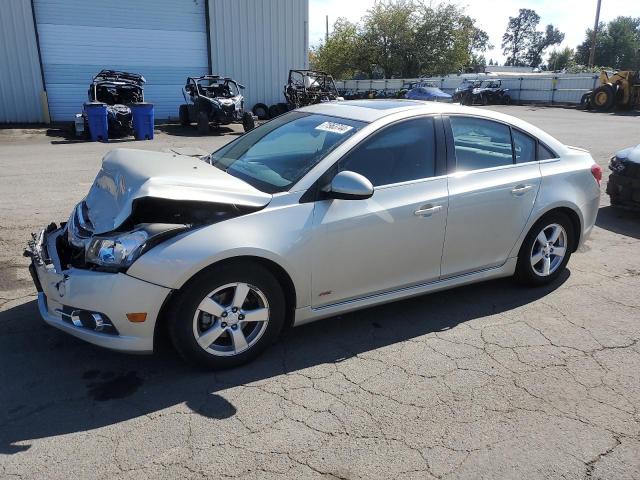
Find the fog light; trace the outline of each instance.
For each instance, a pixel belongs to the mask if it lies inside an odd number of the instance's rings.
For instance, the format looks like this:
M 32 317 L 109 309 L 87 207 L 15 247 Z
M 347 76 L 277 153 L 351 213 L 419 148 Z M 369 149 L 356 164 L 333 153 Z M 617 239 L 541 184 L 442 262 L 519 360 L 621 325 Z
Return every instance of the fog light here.
M 127 319 L 131 322 L 136 323 L 140 323 L 145 321 L 147 316 L 147 312 L 135 312 L 131 313 L 126 313 Z

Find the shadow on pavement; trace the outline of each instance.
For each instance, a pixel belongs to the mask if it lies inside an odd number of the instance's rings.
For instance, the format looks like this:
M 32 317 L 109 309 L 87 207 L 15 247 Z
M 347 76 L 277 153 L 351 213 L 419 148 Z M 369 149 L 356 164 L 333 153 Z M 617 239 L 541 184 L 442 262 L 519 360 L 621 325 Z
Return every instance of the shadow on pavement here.
M 640 239 L 640 212 L 627 210 L 616 207 L 606 206 L 599 209 L 596 221 L 597 226 L 615 233 L 631 237 L 635 239 Z
M 243 132 L 236 132 L 232 129 L 230 127 L 222 126 L 216 128 L 212 127 L 208 135 L 200 135 L 195 124 L 188 126 L 184 126 L 178 123 L 155 124 L 155 130 L 160 131 L 172 136 L 195 137 L 219 136 L 228 135 L 239 135 Z
M 35 300 L 0 313 L 0 455 L 16 453 L 30 448 L 30 440 L 90 430 L 129 420 L 183 403 L 192 411 L 209 418 L 227 418 L 236 414 L 236 408 L 219 393 L 226 389 L 323 364 L 333 364 L 363 353 L 435 332 L 444 331 L 471 320 L 511 310 L 539 299 L 562 285 L 570 277 L 567 270 L 553 285 L 536 289 L 527 289 L 516 285 L 509 279 L 492 281 L 397 302 L 310 324 L 286 332 L 280 341 L 253 363 L 236 369 L 219 372 L 201 372 L 186 366 L 172 351 L 151 356 L 137 356 L 116 353 L 87 344 L 44 324 L 39 317 Z

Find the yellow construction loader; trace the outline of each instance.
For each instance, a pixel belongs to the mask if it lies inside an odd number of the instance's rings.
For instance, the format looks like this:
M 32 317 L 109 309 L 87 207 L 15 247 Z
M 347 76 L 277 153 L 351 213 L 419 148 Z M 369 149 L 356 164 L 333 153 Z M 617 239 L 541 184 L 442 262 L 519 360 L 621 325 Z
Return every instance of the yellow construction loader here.
M 632 71 L 617 71 L 611 75 L 603 69 L 600 74 L 600 85 L 592 91 L 584 94 L 580 103 L 587 109 L 593 108 L 602 111 L 606 111 L 616 108 L 628 109 L 640 107 L 640 72 Z

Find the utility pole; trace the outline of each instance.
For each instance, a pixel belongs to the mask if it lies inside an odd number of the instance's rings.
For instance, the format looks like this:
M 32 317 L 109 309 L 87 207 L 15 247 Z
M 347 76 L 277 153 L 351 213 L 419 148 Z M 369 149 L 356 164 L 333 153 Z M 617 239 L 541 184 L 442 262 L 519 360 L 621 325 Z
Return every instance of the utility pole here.
M 600 10 L 601 6 L 601 0 L 597 0 L 597 5 L 595 21 L 593 32 L 592 41 L 589 58 L 589 67 L 593 67 L 594 63 L 595 55 L 596 42 L 599 23 Z
M 326 15 L 326 26 L 325 41 L 325 45 L 328 41 L 329 35 L 329 22 L 328 15 Z

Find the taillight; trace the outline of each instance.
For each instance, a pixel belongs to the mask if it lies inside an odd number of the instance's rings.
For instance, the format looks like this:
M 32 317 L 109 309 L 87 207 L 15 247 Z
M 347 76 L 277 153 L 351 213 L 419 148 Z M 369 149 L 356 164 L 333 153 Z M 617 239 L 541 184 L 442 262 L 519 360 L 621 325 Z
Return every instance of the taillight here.
M 602 178 L 602 168 L 597 164 L 593 164 L 591 167 L 591 173 L 598 184 L 600 186 Z

